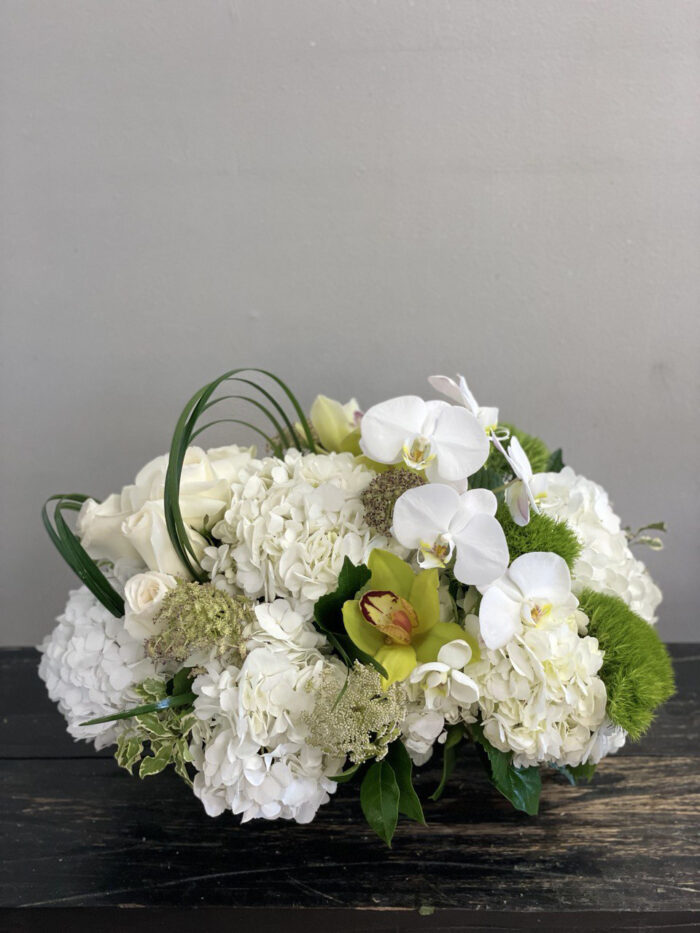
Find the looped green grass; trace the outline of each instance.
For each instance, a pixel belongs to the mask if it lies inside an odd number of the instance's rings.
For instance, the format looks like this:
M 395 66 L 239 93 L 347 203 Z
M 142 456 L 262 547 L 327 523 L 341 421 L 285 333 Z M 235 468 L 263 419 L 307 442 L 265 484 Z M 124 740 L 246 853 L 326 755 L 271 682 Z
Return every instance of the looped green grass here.
M 607 712 L 612 722 L 622 727 L 633 740 L 639 739 L 649 727 L 653 719 L 656 708 L 671 697 L 675 691 L 675 680 L 671 661 L 666 648 L 653 627 L 635 613 L 618 597 L 602 594 L 586 589 L 579 596 L 580 606 L 589 618 L 588 634 L 597 638 L 605 657 L 600 675 L 606 686 L 608 696 Z

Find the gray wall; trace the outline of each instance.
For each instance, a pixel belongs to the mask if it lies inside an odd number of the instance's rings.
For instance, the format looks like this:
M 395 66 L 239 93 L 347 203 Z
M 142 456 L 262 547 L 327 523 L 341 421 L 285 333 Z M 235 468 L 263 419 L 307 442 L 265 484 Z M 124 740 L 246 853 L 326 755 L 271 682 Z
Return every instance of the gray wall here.
M 128 482 L 142 462 L 166 449 L 174 421 L 188 395 L 209 378 L 236 364 L 265 365 L 288 377 L 306 403 L 318 389 L 341 398 L 356 392 L 363 403 L 421 388 L 428 373 L 464 371 L 480 399 L 564 449 L 569 463 L 607 486 L 619 511 L 631 524 L 666 517 L 671 527 L 667 549 L 648 560 L 666 595 L 661 628 L 667 639 L 697 639 L 698 444 L 696 432 L 700 214 L 698 105 L 700 4 L 695 0 L 418 0 L 230 0 L 1 0 L 2 166 L 3 438 L 2 641 L 34 643 L 49 629 L 72 579 L 40 528 L 39 505 L 51 491 L 79 490 L 102 496 Z

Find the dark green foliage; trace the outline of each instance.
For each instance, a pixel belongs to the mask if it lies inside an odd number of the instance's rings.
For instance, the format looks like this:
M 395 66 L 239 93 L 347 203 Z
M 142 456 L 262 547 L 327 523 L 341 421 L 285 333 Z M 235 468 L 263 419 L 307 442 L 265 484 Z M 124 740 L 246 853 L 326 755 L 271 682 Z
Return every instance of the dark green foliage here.
M 626 730 L 632 739 L 638 739 L 647 730 L 653 719 L 655 709 L 673 695 L 675 688 L 672 664 L 666 648 L 653 627 L 636 614 L 618 597 L 597 593 L 587 589 L 580 594 L 580 606 L 589 618 L 588 634 L 597 638 L 605 657 L 600 675 L 606 686 L 608 698 L 607 711 L 611 720 Z
M 455 766 L 457 758 L 457 747 L 464 737 L 465 731 L 465 726 L 461 723 L 457 723 L 446 727 L 446 740 L 443 746 L 443 768 L 440 782 L 434 793 L 430 797 L 431 800 L 436 801 L 442 796 L 447 782 Z
M 491 781 L 498 791 L 517 809 L 531 815 L 538 813 L 541 790 L 541 775 L 538 767 L 516 768 L 512 762 L 512 753 L 498 750 L 485 737 L 481 723 L 477 722 L 469 726 L 471 736 L 476 745 L 489 772 Z
M 534 473 L 547 471 L 550 459 L 550 452 L 545 443 L 538 437 L 522 431 L 509 424 L 499 423 L 500 427 L 507 428 L 520 442 L 529 460 Z M 499 451 L 492 446 L 486 466 L 498 473 L 512 475 L 512 471 Z M 503 443 L 507 450 L 507 441 Z
M 497 518 L 503 528 L 508 546 L 511 562 L 523 554 L 535 551 L 548 551 L 556 553 L 563 558 L 571 570 L 582 549 L 580 543 L 574 532 L 566 522 L 560 522 L 543 514 L 531 514 L 528 524 L 521 527 L 514 522 L 506 504 L 500 502 L 497 512 Z

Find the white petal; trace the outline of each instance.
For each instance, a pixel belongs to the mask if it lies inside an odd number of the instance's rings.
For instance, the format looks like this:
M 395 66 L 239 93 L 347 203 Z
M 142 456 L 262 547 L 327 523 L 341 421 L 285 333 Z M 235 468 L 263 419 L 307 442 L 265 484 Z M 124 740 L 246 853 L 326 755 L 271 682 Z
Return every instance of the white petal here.
M 361 422 L 361 448 L 368 457 L 382 463 L 391 463 L 400 461 L 402 445 L 408 436 L 421 433 L 426 416 L 426 403 L 417 396 L 402 396 L 372 406 L 364 415 Z
M 475 397 L 469 388 L 464 376 L 460 375 L 458 377 L 459 387 L 463 403 L 476 417 L 481 410 Z
M 522 626 L 521 617 L 521 603 L 513 600 L 498 586 L 491 586 L 486 591 L 482 599 L 479 611 L 479 622 L 481 635 L 488 648 L 495 649 L 502 647 L 509 642 Z
M 483 514 L 495 516 L 497 509 L 497 501 L 496 497 L 492 491 L 479 488 L 467 491 L 460 496 L 461 513 L 465 520 L 465 524 L 474 517 L 479 514 Z
M 513 436 L 510 441 L 508 449 L 508 455 L 513 469 L 517 477 L 526 481 L 532 478 L 533 474 L 530 462 L 517 437 Z
M 438 661 L 445 664 L 450 668 L 460 670 L 468 664 L 472 656 L 472 650 L 470 645 L 465 640 L 457 639 L 442 646 L 438 654 Z
M 406 491 L 397 501 L 394 508 L 392 533 L 399 543 L 408 548 L 417 548 L 424 542 L 432 544 L 437 536 L 448 531 L 451 521 L 460 508 L 460 498 L 456 491 L 447 486 L 439 484 L 429 484 Z
M 463 398 L 458 385 L 453 379 L 443 375 L 435 375 L 428 378 L 428 382 L 435 390 L 449 398 L 453 401 L 459 404 L 463 404 Z
M 459 703 L 466 706 L 476 702 L 479 698 L 479 688 L 476 682 L 461 671 L 453 671 L 451 679 L 451 685 L 450 694 L 453 699 Z
M 479 409 L 477 417 L 478 417 L 479 422 L 484 429 L 497 426 L 499 417 L 499 411 L 498 407 L 484 407 Z
M 441 478 L 450 482 L 464 479 L 476 472 L 486 461 L 489 451 L 489 442 L 487 436 L 475 417 L 465 409 L 454 406 L 446 406 L 438 415 L 437 423 L 433 432 L 434 450 L 437 456 L 437 469 Z
M 455 539 L 456 547 L 456 560 L 454 568 L 454 575 L 462 583 L 485 586 L 497 579 L 504 573 L 508 565 L 509 554 L 504 532 L 500 524 L 494 517 L 482 514 L 475 516 Z
M 511 579 L 520 589 L 526 599 L 545 599 L 554 603 L 564 602 L 571 592 L 571 578 L 567 564 L 560 556 L 551 552 L 532 552 L 520 556 L 511 564 L 508 573 Z
M 524 526 L 528 524 L 530 517 L 530 497 L 525 483 L 520 480 L 516 480 L 506 488 L 504 497 L 514 522 L 519 526 Z

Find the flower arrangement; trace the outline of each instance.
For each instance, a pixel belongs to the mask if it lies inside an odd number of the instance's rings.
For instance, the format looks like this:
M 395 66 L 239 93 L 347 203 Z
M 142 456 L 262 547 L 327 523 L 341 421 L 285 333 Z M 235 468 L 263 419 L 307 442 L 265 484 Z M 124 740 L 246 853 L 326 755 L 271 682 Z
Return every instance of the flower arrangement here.
M 443 774 L 430 799 L 442 794 L 461 742 L 475 742 L 493 785 L 520 811 L 537 813 L 543 768 L 557 769 L 573 784 L 590 779 L 602 758 L 641 736 L 674 687 L 670 659 L 653 626 L 661 594 L 630 545 L 641 542 L 660 548 L 661 522 L 632 533 L 622 527 L 602 487 L 573 471 L 539 439 L 500 421 L 498 409 L 479 406 L 463 378 L 433 377 L 428 381 L 440 400 L 404 396 L 377 403 L 363 413 L 354 399 L 344 405 L 319 395 L 307 416 L 287 385 L 263 370 L 233 370 L 195 393 L 176 424 L 170 452 L 145 465 L 131 484 L 100 502 L 83 495 L 54 495 L 43 508 L 44 523 L 54 544 L 82 582 L 41 647 L 40 674 L 75 738 L 115 747 L 117 763 L 144 779 L 172 765 L 213 817 L 228 809 L 243 818 L 311 820 L 342 782 L 357 781 L 363 813 L 372 829 L 389 845 L 400 815 L 424 822 L 423 806 L 413 785 L 413 769 L 438 756 Z M 204 449 L 195 442 L 206 426 L 227 420 L 260 434 L 265 449 L 235 445 Z M 243 418 L 212 418 L 213 406 L 233 402 L 250 407 L 268 426 L 266 431 Z

